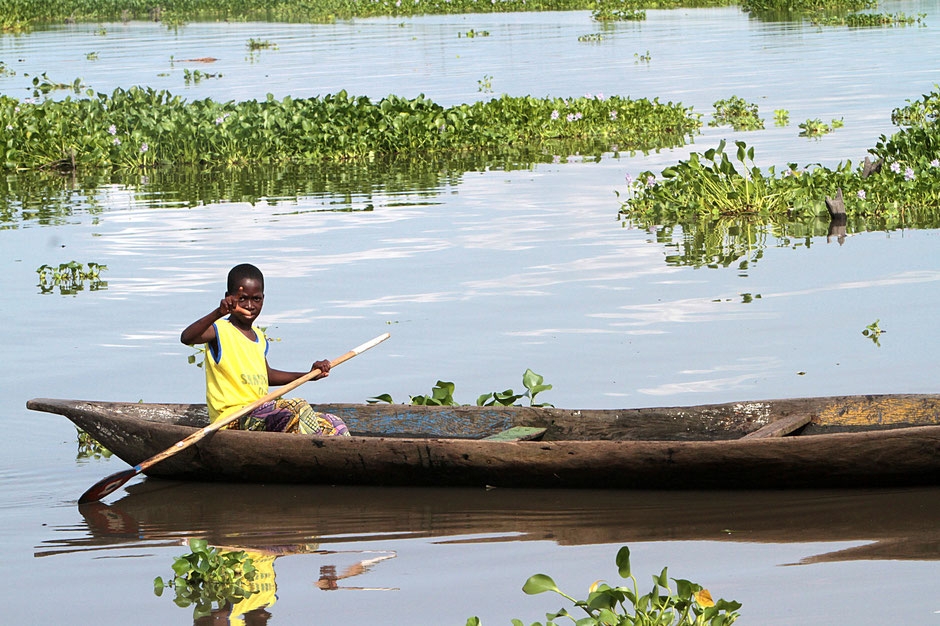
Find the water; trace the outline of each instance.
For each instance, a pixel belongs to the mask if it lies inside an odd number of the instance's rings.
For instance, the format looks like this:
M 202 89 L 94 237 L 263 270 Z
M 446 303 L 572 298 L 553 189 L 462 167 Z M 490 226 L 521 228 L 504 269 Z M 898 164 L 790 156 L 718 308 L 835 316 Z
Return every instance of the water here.
M 75 461 L 75 430 L 64 418 L 26 412 L 25 399 L 38 396 L 155 401 L 196 401 L 203 396 L 202 371 L 185 361 L 194 352 L 178 343 L 180 329 L 218 304 L 226 270 L 242 260 L 259 264 L 268 279 L 264 324 L 272 335 L 271 364 L 286 369 L 333 357 L 387 329 L 393 339 L 305 389 L 311 399 L 356 402 L 383 392 L 403 402 L 441 379 L 455 381 L 458 401 L 520 384 L 527 366 L 555 386 L 543 398 L 559 407 L 655 406 L 795 396 L 936 391 L 937 229 L 850 233 L 841 245 L 821 230 L 787 238 L 770 234 L 725 268 L 677 264 L 675 247 L 616 220 L 624 174 L 659 169 L 725 138 L 755 145 L 759 163 L 855 161 L 890 127 L 890 110 L 929 91 L 936 81 L 940 18 L 935 3 L 885 3 L 879 11 L 928 12 L 927 28 L 827 29 L 755 20 L 735 9 L 651 11 L 647 23 L 614 25 L 610 37 L 596 44 L 578 43 L 578 35 L 603 31 L 586 12 L 367 20 L 329 25 L 191 24 L 175 32 L 151 25 L 77 25 L 0 38 L 0 57 L 18 74 L 0 79 L 1 92 L 26 98 L 29 72 L 69 82 L 77 76 L 99 92 L 141 83 L 197 98 L 235 99 L 317 95 L 341 89 L 374 97 L 423 93 L 444 105 L 484 98 L 476 82 L 489 74 L 495 93 L 574 96 L 597 92 L 682 101 L 707 114 L 715 100 L 735 95 L 758 103 L 766 120 L 777 107 L 790 110 L 791 126 L 744 134 L 706 127 L 693 145 L 646 155 L 604 153 L 600 159 L 560 149 L 553 155 L 272 170 L 251 175 L 151 173 L 148 178 L 7 176 L 0 234 L 0 264 L 11 326 L 3 341 L 3 443 L 0 545 L 16 573 L 2 592 L 12 624 L 60 621 L 83 606 L 80 623 L 187 623 L 191 613 L 150 592 L 152 577 L 166 576 L 185 536 L 211 536 L 234 544 L 247 533 L 261 546 L 318 544 L 318 549 L 365 552 L 283 554 L 276 561 L 278 600 L 269 610 L 275 623 L 367 621 L 458 625 L 475 613 L 490 625 L 518 617 L 532 622 L 562 603 L 518 591 L 527 576 L 544 570 L 576 596 L 600 576 L 616 582 L 613 554 L 629 542 L 640 581 L 669 564 L 671 575 L 701 581 L 717 595 L 744 602 L 744 624 L 930 622 L 935 606 L 937 489 L 783 494 L 670 494 L 448 491 L 204 486 L 143 481 L 108 500 L 137 524 L 135 536 L 101 530 L 73 504 L 84 488 L 124 466 L 118 461 Z M 35 267 L 72 260 L 107 264 L 105 289 L 68 296 L 40 293 Z M 396 589 L 323 593 L 314 586 L 324 565 L 342 572 L 360 560 L 396 554 L 337 586 Z M 799 120 L 845 118 L 845 127 L 817 141 L 797 137 Z M 280 47 L 246 59 L 248 38 L 272 40 Z M 183 67 L 224 74 L 186 87 Z M 878 347 L 860 334 L 875 319 L 886 332 Z M 172 58 L 218 57 L 213 65 L 170 64 Z M 881 599 L 905 594 L 905 603 L 871 602 L 873 586 Z M 490 38 L 457 38 L 470 29 L 491 31 Z M 714 522 L 701 530 L 687 525 L 700 516 Z M 649 65 L 633 57 L 650 51 Z

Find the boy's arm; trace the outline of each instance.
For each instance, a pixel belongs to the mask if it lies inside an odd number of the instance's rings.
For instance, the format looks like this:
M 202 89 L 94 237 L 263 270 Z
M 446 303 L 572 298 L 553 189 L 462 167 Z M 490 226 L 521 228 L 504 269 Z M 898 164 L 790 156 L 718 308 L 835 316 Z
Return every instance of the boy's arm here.
M 182 343 L 188 345 L 202 344 L 215 341 L 217 337 L 215 329 L 213 325 L 217 320 L 233 312 L 237 309 L 237 297 L 234 295 L 227 295 L 221 300 L 218 308 L 193 323 L 183 330 L 180 337 Z
M 186 345 L 204 344 L 216 340 L 216 332 L 213 325 L 217 320 L 222 318 L 225 314 L 221 312 L 222 307 L 219 307 L 191 324 L 183 330 L 180 336 L 180 341 Z
M 281 386 L 289 383 L 305 375 L 310 372 L 290 372 L 274 369 L 267 365 L 268 381 L 270 386 Z M 327 360 L 322 360 L 314 363 L 310 370 L 319 369 L 323 372 L 312 380 L 319 380 L 328 376 L 330 368 L 330 362 Z

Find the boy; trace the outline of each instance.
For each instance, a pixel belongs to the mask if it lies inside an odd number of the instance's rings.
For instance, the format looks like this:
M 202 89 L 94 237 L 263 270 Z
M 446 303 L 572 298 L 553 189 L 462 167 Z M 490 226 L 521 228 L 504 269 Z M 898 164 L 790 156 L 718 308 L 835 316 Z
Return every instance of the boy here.
M 206 344 L 205 370 L 209 416 L 213 422 L 266 395 L 269 385 L 280 386 L 291 382 L 307 373 L 276 370 L 268 365 L 266 357 L 268 344 L 263 332 L 252 324 L 262 311 L 264 296 L 264 279 L 260 270 L 251 264 L 241 264 L 231 269 L 228 275 L 226 292 L 218 307 L 183 330 L 179 339 L 186 345 Z M 349 435 L 347 427 L 340 418 L 328 413 L 316 413 L 305 400 L 280 398 L 264 404 L 231 424 L 228 428 L 291 432 L 332 436 Z M 323 360 L 314 363 L 311 369 L 319 369 L 323 372 L 313 380 L 328 377 L 331 362 Z

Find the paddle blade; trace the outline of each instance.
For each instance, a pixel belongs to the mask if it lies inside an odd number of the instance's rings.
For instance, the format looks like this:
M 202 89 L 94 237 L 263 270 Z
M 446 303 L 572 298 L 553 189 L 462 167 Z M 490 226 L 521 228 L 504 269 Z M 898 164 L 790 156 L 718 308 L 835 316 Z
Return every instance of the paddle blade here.
M 111 475 L 103 479 L 91 487 L 82 494 L 78 500 L 79 505 L 91 502 L 96 502 L 116 490 L 137 474 L 138 470 L 132 468 Z

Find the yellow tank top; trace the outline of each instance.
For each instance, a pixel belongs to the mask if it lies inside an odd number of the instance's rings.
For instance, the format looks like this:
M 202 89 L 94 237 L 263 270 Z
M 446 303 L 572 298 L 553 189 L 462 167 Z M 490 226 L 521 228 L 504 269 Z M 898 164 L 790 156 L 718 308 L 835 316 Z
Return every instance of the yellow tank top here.
M 214 421 L 229 414 L 233 411 L 262 397 L 268 393 L 268 383 L 266 359 L 267 339 L 259 328 L 253 327 L 257 337 L 256 342 L 247 338 L 227 320 L 219 320 L 214 325 L 217 335 L 218 353 L 208 344 L 205 361 L 207 397 L 210 421 Z

